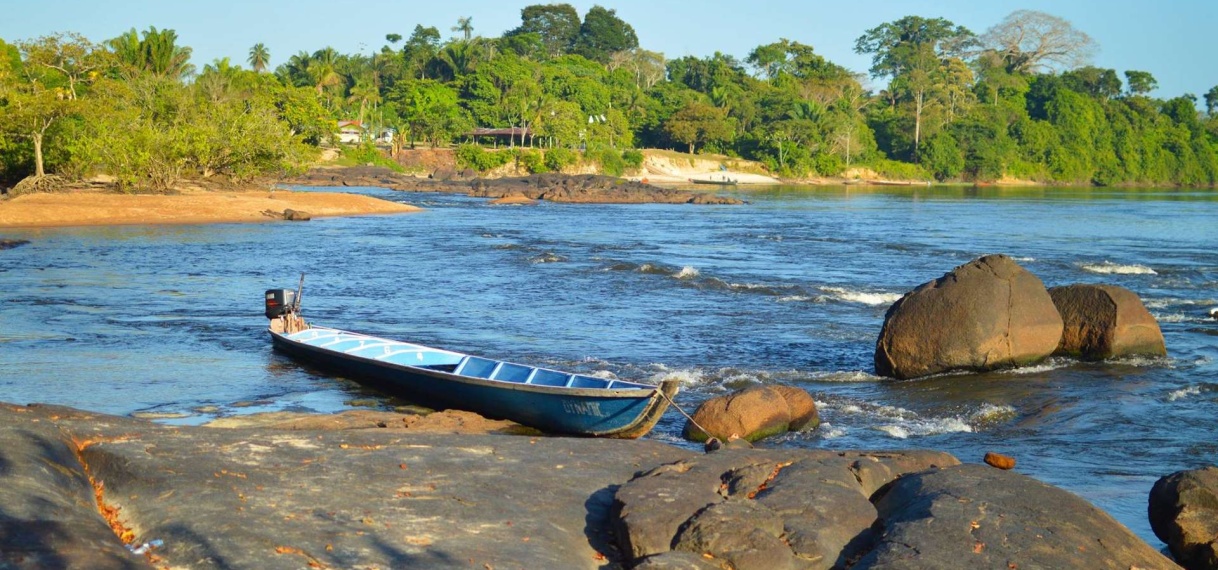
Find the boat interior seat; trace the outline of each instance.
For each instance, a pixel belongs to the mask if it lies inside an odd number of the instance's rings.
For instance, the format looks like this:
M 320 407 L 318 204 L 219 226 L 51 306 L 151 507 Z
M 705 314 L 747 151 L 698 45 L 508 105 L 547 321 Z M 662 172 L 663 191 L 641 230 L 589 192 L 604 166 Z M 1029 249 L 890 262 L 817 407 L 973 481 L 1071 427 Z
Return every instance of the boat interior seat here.
M 516 364 L 502 362 L 492 374 L 490 378 L 496 380 L 518 383 L 525 383 L 535 370 L 534 368 Z
M 497 366 L 500 362 L 475 356 L 465 356 L 458 364 L 453 373 L 458 375 L 462 375 L 472 377 L 489 379 Z
M 574 388 L 595 388 L 600 389 L 607 388 L 612 381 L 604 379 L 580 375 L 574 375 L 567 386 Z
M 567 386 L 571 378 L 571 374 L 550 370 L 537 368 L 527 380 L 526 383 L 535 385 L 560 387 Z

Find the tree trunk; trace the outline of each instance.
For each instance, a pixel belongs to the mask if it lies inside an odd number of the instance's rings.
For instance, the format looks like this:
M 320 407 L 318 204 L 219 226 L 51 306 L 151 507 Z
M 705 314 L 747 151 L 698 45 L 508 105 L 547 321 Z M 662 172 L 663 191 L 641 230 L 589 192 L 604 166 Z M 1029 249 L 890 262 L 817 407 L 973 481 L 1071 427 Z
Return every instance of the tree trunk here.
M 921 115 L 923 107 L 924 97 L 924 91 L 919 91 L 915 98 L 915 125 L 914 158 L 915 162 L 920 162 L 919 157 Z
M 689 152 L 692 156 L 694 153 L 694 143 L 691 142 L 690 144 L 690 148 Z
M 35 178 L 40 178 L 46 175 L 45 174 L 42 148 L 43 138 L 43 132 L 36 132 L 32 134 L 32 139 L 34 148 L 35 168 Z

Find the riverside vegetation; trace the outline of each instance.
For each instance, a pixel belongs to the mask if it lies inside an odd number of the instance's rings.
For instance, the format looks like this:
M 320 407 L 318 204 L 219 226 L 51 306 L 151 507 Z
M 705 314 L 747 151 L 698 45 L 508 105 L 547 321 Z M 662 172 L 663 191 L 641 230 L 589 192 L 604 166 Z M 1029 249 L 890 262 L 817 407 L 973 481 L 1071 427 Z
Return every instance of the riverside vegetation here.
M 1204 113 L 1195 94 L 1156 99 L 1154 76 L 1146 71 L 1103 69 L 1088 65 L 1096 42 L 1069 22 L 1047 13 L 1020 9 L 980 34 L 944 19 L 908 16 L 862 32 L 854 49 L 873 58 L 869 73 L 879 91 L 864 87 L 866 76 L 825 59 L 806 43 L 785 39 L 757 47 L 742 59 L 726 54 L 672 59 L 641 47 L 633 28 L 613 11 L 596 5 L 581 16 L 569 3 L 523 7 L 520 26 L 491 38 L 474 33 L 473 18 L 461 18 L 446 41 L 438 28 L 416 25 L 408 37 L 390 32 L 378 54 L 343 54 L 330 47 L 294 54 L 272 70 L 270 50 L 261 42 L 248 50 L 248 70 L 226 57 L 196 68 L 173 30 L 151 27 L 97 43 L 70 31 L 0 45 L 0 184 L 53 173 L 71 179 L 105 172 L 123 189 L 163 190 L 186 178 L 221 176 L 239 181 L 298 172 L 335 133 L 338 120 L 358 120 L 369 136 L 387 133 L 391 156 L 408 145 L 446 146 L 467 140 L 473 127 L 517 127 L 510 152 L 488 152 L 471 145 L 457 149 L 462 166 L 486 170 L 513 160 L 531 172 L 560 171 L 577 162 L 594 163 L 611 175 L 638 164 L 640 155 L 617 150 L 647 147 L 713 152 L 760 161 L 776 174 L 790 177 L 835 176 L 860 165 L 888 178 L 987 181 L 1017 179 L 1060 184 L 1213 186 L 1218 179 L 1218 85 L 1203 95 Z M 382 152 L 370 144 L 347 151 L 352 162 L 382 162 Z

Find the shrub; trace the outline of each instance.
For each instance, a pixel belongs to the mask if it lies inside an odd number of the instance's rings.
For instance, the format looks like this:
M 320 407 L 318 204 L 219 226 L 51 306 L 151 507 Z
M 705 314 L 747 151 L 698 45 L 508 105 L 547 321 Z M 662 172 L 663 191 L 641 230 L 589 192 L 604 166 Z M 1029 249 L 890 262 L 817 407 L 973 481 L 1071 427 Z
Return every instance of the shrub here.
M 365 142 L 357 146 L 341 146 L 338 164 L 345 166 L 361 166 L 369 164 L 385 167 L 400 172 L 404 169 L 371 142 Z
M 612 176 L 623 176 L 626 167 L 626 164 L 621 155 L 616 151 L 612 149 L 605 149 L 595 154 L 594 158 L 601 164 L 603 173 Z
M 479 172 L 485 172 L 508 163 L 515 156 L 510 152 L 488 152 L 479 145 L 471 144 L 463 144 L 457 148 L 455 155 L 458 166 L 475 170 Z
M 887 179 L 904 180 L 931 180 L 930 174 L 919 165 L 901 162 L 883 158 L 877 158 L 865 164 L 883 178 Z
M 632 149 L 623 151 L 621 157 L 627 167 L 634 169 L 638 169 L 642 167 L 644 160 L 644 156 L 642 152 Z
M 550 171 L 560 172 L 566 167 L 576 163 L 578 157 L 573 150 L 559 147 L 547 150 L 544 157 L 544 164 Z
M 519 166 L 523 168 L 530 173 L 539 173 L 548 172 L 549 168 L 546 165 L 543 157 L 541 153 L 537 151 L 521 149 L 516 151 L 516 157 Z

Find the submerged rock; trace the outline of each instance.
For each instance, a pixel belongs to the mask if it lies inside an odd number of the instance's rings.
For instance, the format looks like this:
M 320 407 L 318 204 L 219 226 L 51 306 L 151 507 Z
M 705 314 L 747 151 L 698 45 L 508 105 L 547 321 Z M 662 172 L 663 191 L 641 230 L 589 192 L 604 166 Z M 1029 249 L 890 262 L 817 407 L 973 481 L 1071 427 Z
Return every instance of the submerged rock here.
M 311 213 L 290 209 L 285 209 L 283 213 L 283 218 L 288 221 L 308 221 L 312 219 Z
M 12 249 L 23 245 L 27 245 L 30 243 L 28 240 L 18 239 L 0 239 L 0 250 Z
M 984 371 L 1034 363 L 1052 355 L 1062 337 L 1062 319 L 1041 280 L 1004 255 L 989 255 L 957 267 L 937 280 L 923 284 L 907 294 L 889 308 L 876 345 L 875 366 L 878 375 L 905 379 L 956 370 Z
M 1203 468 L 1177 472 L 1159 479 L 1152 488 L 1149 499 L 1149 517 L 1152 529 L 1157 537 L 1167 544 L 1174 557 L 1188 570 L 1218 570 L 1218 466 L 1211 465 Z
M 803 429 L 808 426 L 816 427 L 820 423 L 814 400 L 805 390 L 788 386 L 755 386 L 729 395 L 713 398 L 702 403 L 693 415 L 694 423 L 687 420 L 683 432 L 684 438 L 705 443 L 710 436 L 723 442 L 736 438 L 752 442 L 777 434 Z
M 1166 356 L 1165 342 L 1158 323 L 1135 293 L 1119 286 L 1077 284 L 1049 289 L 1049 293 L 1064 322 L 1063 336 L 1056 353 L 1088 359 L 1099 360 L 1127 356 Z

